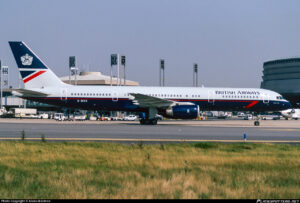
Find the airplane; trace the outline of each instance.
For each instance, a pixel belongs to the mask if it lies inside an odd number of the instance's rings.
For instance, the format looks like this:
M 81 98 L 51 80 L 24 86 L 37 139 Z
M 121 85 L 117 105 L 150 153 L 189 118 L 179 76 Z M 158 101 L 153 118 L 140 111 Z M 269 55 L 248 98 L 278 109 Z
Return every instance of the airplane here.
M 24 89 L 13 89 L 13 94 L 22 98 L 48 104 L 57 105 L 63 107 L 88 110 L 96 110 L 119 111 L 135 112 L 140 114 L 140 124 L 145 124 L 156 125 L 158 120 L 156 116 L 158 114 L 169 118 L 182 119 L 194 119 L 198 117 L 200 111 L 207 111 L 211 110 L 218 111 L 249 111 L 253 112 L 272 111 L 278 111 L 290 108 L 292 105 L 279 94 L 270 90 L 251 88 L 217 88 L 195 87 L 157 87 L 135 86 L 80 86 L 63 83 L 41 59 L 22 41 L 10 41 L 9 43 L 24 83 Z M 259 125 L 258 120 L 255 124 Z
M 289 118 L 297 120 L 300 118 L 300 109 L 286 109 L 288 110 L 280 111 L 280 112 L 285 119 L 288 120 Z

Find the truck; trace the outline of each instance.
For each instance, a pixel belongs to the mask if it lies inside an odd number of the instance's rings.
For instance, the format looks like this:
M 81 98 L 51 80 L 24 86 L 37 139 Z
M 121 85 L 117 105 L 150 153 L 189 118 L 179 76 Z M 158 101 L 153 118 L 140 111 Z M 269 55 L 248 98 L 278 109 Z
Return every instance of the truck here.
M 12 108 L 11 110 L 14 116 L 14 117 L 19 118 L 37 118 L 37 109 L 31 108 Z

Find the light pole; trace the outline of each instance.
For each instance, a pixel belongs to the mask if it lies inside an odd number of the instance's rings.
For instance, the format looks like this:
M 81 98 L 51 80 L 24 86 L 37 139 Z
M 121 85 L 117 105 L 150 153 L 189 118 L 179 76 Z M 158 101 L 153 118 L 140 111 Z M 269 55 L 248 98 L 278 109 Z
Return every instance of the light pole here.
M 159 86 L 165 86 L 165 76 L 164 71 L 165 67 L 165 63 L 164 59 L 161 59 L 160 61 L 159 76 Z
M 193 86 L 197 87 L 198 85 L 198 66 L 195 62 L 193 69 Z
M 121 65 L 125 66 L 124 67 L 123 79 L 124 79 L 123 85 L 125 86 L 126 84 L 126 72 L 125 68 L 126 64 L 126 59 L 125 55 L 122 55 L 121 58 Z

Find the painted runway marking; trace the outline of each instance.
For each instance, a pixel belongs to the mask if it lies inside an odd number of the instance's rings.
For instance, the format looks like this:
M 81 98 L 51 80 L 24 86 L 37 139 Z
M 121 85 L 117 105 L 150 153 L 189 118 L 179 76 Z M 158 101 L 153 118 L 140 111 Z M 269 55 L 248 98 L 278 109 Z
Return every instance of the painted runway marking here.
M 300 132 L 300 129 L 287 129 L 281 128 L 283 129 L 265 129 L 263 130 L 272 131 L 277 131 L 290 132 Z
M 121 139 L 115 138 L 117 139 L 109 138 L 47 138 L 46 136 L 45 140 L 52 141 L 104 141 L 125 142 L 214 142 L 235 143 L 244 142 L 244 140 L 206 140 L 186 139 Z M 289 140 L 291 141 L 283 140 L 248 140 L 245 142 L 252 143 L 300 143 L 300 140 Z M 21 138 L 8 138 L 10 137 L 5 138 L 1 137 L 0 140 L 21 140 Z M 25 140 L 30 140 L 34 141 L 43 140 L 40 138 L 25 138 Z

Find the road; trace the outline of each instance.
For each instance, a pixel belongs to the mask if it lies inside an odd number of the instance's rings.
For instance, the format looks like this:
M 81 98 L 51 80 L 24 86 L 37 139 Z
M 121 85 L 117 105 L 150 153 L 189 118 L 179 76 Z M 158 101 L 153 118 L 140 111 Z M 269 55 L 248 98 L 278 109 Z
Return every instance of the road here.
M 293 143 L 300 143 L 300 122 L 292 121 L 273 121 L 261 126 L 257 127 L 252 126 L 252 122 L 246 121 L 218 121 L 217 123 L 212 121 L 193 121 L 189 122 L 175 121 L 164 121 L 155 126 L 140 125 L 136 122 L 65 122 L 63 123 L 50 121 L 6 120 L 0 120 L 0 140 L 20 140 L 22 131 L 24 130 L 26 139 L 33 140 L 41 140 L 41 136 L 44 135 L 47 141 L 102 141 L 125 142 L 139 142 L 141 141 L 153 143 L 170 142 L 201 142 L 205 141 L 214 142 L 243 142 L 245 133 L 247 136 L 247 142 Z

